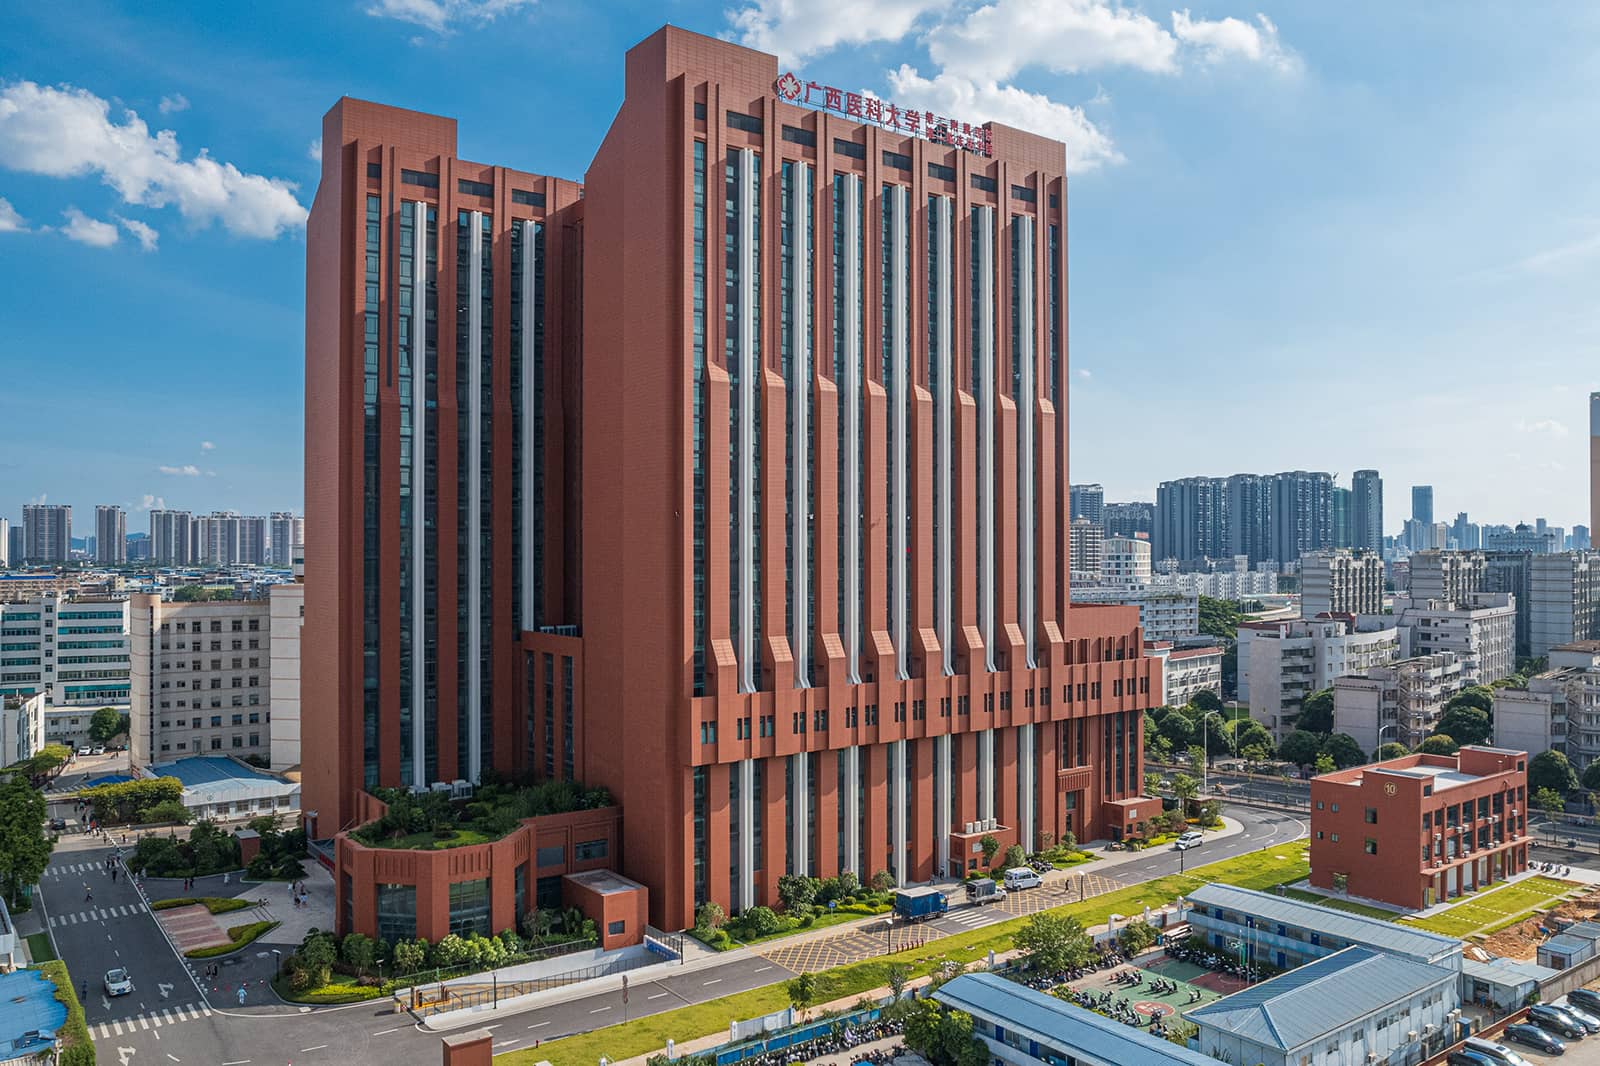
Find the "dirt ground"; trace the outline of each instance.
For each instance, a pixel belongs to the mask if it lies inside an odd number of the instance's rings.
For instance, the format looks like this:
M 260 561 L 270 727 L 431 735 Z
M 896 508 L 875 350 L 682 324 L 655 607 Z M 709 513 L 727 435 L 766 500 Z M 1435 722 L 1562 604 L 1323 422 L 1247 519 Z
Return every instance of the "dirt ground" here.
M 1520 960 L 1535 959 L 1537 946 L 1547 938 L 1539 929 L 1543 916 L 1535 916 L 1488 936 L 1482 945 L 1485 950 L 1497 956 Z M 1600 910 L 1600 889 L 1587 892 L 1573 900 L 1563 902 L 1553 909 L 1553 915 L 1569 921 L 1589 920 Z

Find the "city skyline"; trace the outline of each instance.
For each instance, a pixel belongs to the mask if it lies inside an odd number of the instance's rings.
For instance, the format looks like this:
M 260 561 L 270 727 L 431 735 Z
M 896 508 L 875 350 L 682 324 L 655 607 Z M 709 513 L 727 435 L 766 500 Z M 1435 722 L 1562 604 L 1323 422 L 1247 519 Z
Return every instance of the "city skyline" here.
M 1223 475 L 1259 465 L 1257 433 L 1212 433 L 1198 411 L 1249 411 L 1274 438 L 1275 469 L 1380 470 L 1391 485 L 1434 484 L 1442 515 L 1462 510 L 1504 523 L 1541 515 L 1568 528 L 1585 519 L 1584 399 L 1592 385 L 1584 307 L 1599 252 L 1590 190 L 1539 160 L 1597 150 L 1566 138 L 1558 115 L 1583 97 L 1580 47 L 1593 12 L 1384 13 L 1384 46 L 1370 50 L 1357 9 L 1321 14 L 1284 4 L 1229 4 L 1181 18 L 1154 7 L 1069 3 L 1037 26 L 1039 46 L 991 32 L 1013 14 L 1003 3 L 988 17 L 911 0 L 894 20 L 860 20 L 811 4 L 801 16 L 750 2 L 675 10 L 676 23 L 778 51 L 785 70 L 928 107 L 1037 128 L 1068 143 L 1073 208 L 1071 358 L 1077 398 L 1070 425 L 1074 479 L 1103 482 L 1109 500 L 1150 499 L 1177 453 Z M 527 4 L 287 5 L 261 14 L 200 20 L 179 7 L 160 19 L 135 19 L 104 6 L 69 24 L 44 9 L 14 13 L 22 30 L 0 45 L 0 93 L 13 108 L 0 126 L 0 274 L 21 307 L 51 308 L 86 283 L 103 296 L 66 314 L 6 317 L 9 351 L 54 353 L 52 359 L 16 357 L 0 412 L 0 513 L 15 519 L 26 501 L 123 505 L 133 528 L 146 508 L 300 510 L 304 215 L 316 177 L 315 140 L 326 101 L 344 92 L 444 113 L 480 112 L 508 77 L 524 83 L 526 107 L 497 113 L 463 145 L 470 154 L 577 181 L 615 101 L 618 50 L 648 31 L 656 14 Z M 74 383 L 84 409 L 182 410 L 127 433 L 117 419 L 85 420 L 46 446 L 22 431 L 49 368 L 64 362 L 89 372 Z M 1514 128 L 1523 150 L 1485 165 L 1480 140 Z M 421 92 L 390 54 L 415 55 L 442 75 Z M 63 121 L 81 135 L 68 152 L 32 135 Z M 1490 196 L 1496 205 L 1463 238 L 1457 210 Z M 536 77 L 520 65 L 532 39 L 557 41 Z M 175 406 L 171 382 L 205 382 L 205 401 Z M 1439 167 L 1469 177 L 1449 198 L 1434 195 Z M 176 302 L 185 310 L 127 330 L 146 308 Z M 1508 349 L 1519 352 L 1513 381 L 1494 371 Z M 1428 78 L 1415 77 L 1409 56 L 1432 56 Z M 1128 448 L 1126 411 L 1147 416 Z M 144 56 L 205 56 L 179 65 Z

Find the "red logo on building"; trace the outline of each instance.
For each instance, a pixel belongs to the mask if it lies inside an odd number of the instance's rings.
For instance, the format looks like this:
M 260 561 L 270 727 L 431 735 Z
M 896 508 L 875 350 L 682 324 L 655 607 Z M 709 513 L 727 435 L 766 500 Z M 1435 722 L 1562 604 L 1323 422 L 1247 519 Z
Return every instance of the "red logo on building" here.
M 992 156 L 991 132 L 983 126 L 974 126 L 929 112 L 902 108 L 882 100 L 814 82 L 802 82 L 793 72 L 786 72 L 774 82 L 774 93 L 784 101 L 838 113 L 844 116 L 975 153 L 984 157 Z
M 791 71 L 782 75 L 774 84 L 774 91 L 780 98 L 791 101 L 799 97 L 803 89 L 801 82 Z

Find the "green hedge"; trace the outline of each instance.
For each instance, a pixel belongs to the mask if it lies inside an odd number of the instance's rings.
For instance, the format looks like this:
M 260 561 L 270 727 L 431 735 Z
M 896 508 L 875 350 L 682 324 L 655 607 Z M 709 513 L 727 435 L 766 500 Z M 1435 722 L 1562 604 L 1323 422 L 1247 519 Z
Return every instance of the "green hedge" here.
M 66 1005 L 68 1012 L 67 1020 L 57 1033 L 61 1048 L 58 1066 L 95 1066 L 96 1057 L 82 1007 L 78 999 L 65 963 L 58 961 L 51 961 L 32 966 L 54 985 L 56 1000 Z
M 155 901 L 150 904 L 151 910 L 162 910 L 198 904 L 204 905 L 211 914 L 218 914 L 245 909 L 254 905 L 251 900 L 220 897 L 202 897 L 198 898 L 181 898 Z
M 300 992 L 293 991 L 287 979 L 280 975 L 273 978 L 272 986 L 279 996 L 286 1001 L 307 1004 L 331 1005 L 363 1002 L 392 994 L 394 982 L 385 982 L 382 986 L 354 984 L 354 979 L 345 975 L 335 975 L 329 984 Z
M 184 953 L 189 958 L 209 958 L 227 954 L 240 949 L 252 942 L 266 932 L 280 924 L 276 921 L 262 921 L 230 927 L 228 931 L 230 944 L 195 949 Z

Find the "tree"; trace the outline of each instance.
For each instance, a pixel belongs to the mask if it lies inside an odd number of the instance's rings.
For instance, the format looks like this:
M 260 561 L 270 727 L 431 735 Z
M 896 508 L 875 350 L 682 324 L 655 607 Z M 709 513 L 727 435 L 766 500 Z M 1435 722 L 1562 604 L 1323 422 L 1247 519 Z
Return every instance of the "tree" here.
M 870 879 L 869 887 L 875 892 L 881 893 L 889 891 L 895 887 L 896 883 L 894 876 L 887 869 L 879 869 Z
M 1223 707 L 1223 702 L 1217 694 L 1209 690 L 1200 690 L 1193 695 L 1189 701 L 1190 706 L 1197 708 L 1204 712 L 1222 711 Z
M 810 907 L 815 901 L 819 885 L 818 879 L 803 875 L 780 875 L 777 888 L 780 901 L 785 911 L 793 912 L 797 907 Z
M 1186 814 L 1199 793 L 1200 787 L 1198 781 L 1188 774 L 1179 772 L 1172 776 L 1172 791 L 1174 796 L 1180 803 L 1181 808 Z
M 1418 746 L 1417 751 L 1423 754 L 1444 755 L 1448 756 L 1457 754 L 1460 746 L 1450 735 L 1437 732 L 1427 738 Z
M 345 936 L 340 947 L 340 952 L 345 963 L 356 969 L 357 978 L 364 976 L 366 971 L 372 966 L 376 952 L 376 942 L 371 938 L 359 933 L 350 933 Z
M 1453 696 L 1445 705 L 1445 712 L 1462 707 L 1472 707 L 1483 711 L 1485 715 L 1492 719 L 1494 691 L 1490 686 L 1476 685 L 1464 689 Z
M 46 802 L 42 794 L 20 775 L 12 775 L 0 785 L 0 891 L 13 907 L 20 907 L 23 890 L 38 880 L 45 868 L 54 845 L 43 829 L 47 811 Z
M 1578 778 L 1566 756 L 1562 752 L 1552 750 L 1539 753 L 1529 760 L 1527 770 L 1529 790 L 1535 792 L 1544 789 L 1551 789 L 1563 795 L 1578 788 Z
M 726 913 L 720 905 L 713 901 L 705 901 L 696 912 L 696 929 L 709 932 L 719 929 L 726 922 Z
M 1006 869 L 1025 866 L 1027 861 L 1024 849 L 1019 845 L 1015 844 L 1007 848 L 1003 857 L 1002 864 Z
M 1123 950 L 1123 954 L 1129 957 L 1136 956 L 1155 943 L 1159 935 L 1155 928 L 1143 920 L 1128 922 L 1118 934 L 1118 941 Z
M 1237 637 L 1239 625 L 1246 619 L 1244 613 L 1237 604 L 1230 601 L 1200 595 L 1198 599 L 1199 632 L 1232 643 Z
M 112 707 L 103 707 L 96 710 L 91 717 L 88 732 L 90 739 L 96 743 L 103 744 L 124 732 L 126 718 Z
M 1489 713 L 1478 707 L 1470 704 L 1455 705 L 1453 700 L 1452 705 L 1447 708 L 1438 721 L 1434 731 L 1450 736 L 1460 744 L 1481 744 L 1489 741 L 1493 731 Z
M 1317 756 L 1321 751 L 1323 738 L 1319 735 L 1302 729 L 1296 729 L 1287 735 L 1278 748 L 1279 757 L 1286 761 L 1302 767 L 1310 765 L 1316 761 Z
M 975 1035 L 971 1016 L 962 1011 L 945 1009 L 936 1000 L 924 999 L 912 1004 L 904 1022 L 904 1044 L 933 1066 L 983 1066 L 990 1058 L 986 1045 Z
M 1266 752 L 1258 762 L 1269 758 L 1273 747 L 1272 735 L 1264 725 L 1252 719 L 1241 719 L 1234 722 L 1232 730 L 1234 743 L 1242 755 L 1247 747 L 1258 747 Z
M 392 960 L 396 973 L 403 975 L 414 973 L 425 965 L 427 950 L 427 942 L 419 939 L 403 939 L 396 942 L 392 951 Z
M 1364 764 L 1367 760 L 1365 752 L 1354 739 L 1347 734 L 1332 734 L 1326 738 L 1322 750 L 1332 758 L 1338 768 L 1342 769 Z
M 1397 758 L 1410 754 L 1409 750 L 1404 744 L 1396 742 L 1389 742 L 1380 746 L 1375 754 L 1375 759 L 1379 761 Z
M 1227 754 L 1234 750 L 1233 740 L 1228 722 L 1217 712 L 1205 712 L 1199 723 L 1202 740 L 1203 750 L 1213 757 Z
M 1145 795 L 1153 797 L 1159 795 L 1160 791 L 1160 775 L 1155 773 L 1147 773 L 1144 775 L 1143 790 Z M 1600 761 L 1594 765 L 1600 766 Z
M 1166 741 L 1170 749 L 1175 752 L 1185 750 L 1195 738 L 1194 726 L 1187 717 L 1181 713 L 1173 712 L 1160 720 L 1159 729 L 1161 738 Z
M 788 982 L 785 987 L 789 999 L 793 1007 L 800 1012 L 803 1020 L 810 1005 L 815 1001 L 818 989 L 815 976 L 810 973 L 803 973 Z
M 1094 942 L 1076 919 L 1047 912 L 1040 912 L 1033 915 L 1015 935 L 1013 944 L 1022 954 L 1028 968 L 1053 973 L 1084 965 L 1095 955 Z
M 999 840 L 991 834 L 985 834 L 979 841 L 985 867 L 992 868 L 994 857 L 999 851 L 1001 846 Z
M 1207 751 L 1201 744 L 1192 744 L 1188 749 L 1187 753 L 1190 765 L 1197 770 L 1208 764 L 1209 760 Z
M 1328 734 L 1332 732 L 1334 724 L 1333 690 L 1329 688 L 1313 693 L 1305 698 L 1295 724 L 1297 729 L 1318 733 Z
M 1337 768 L 1335 760 L 1333 756 L 1327 752 L 1319 752 L 1316 757 L 1314 763 L 1314 770 L 1317 775 L 1327 774 L 1332 772 Z
M 66 763 L 71 756 L 71 750 L 64 745 L 57 743 L 48 743 L 29 759 L 20 761 L 7 769 L 26 778 L 34 788 L 43 789 L 48 782 Z
M 1593 761 L 1585 768 L 1581 780 L 1583 787 L 1590 790 L 1600 790 L 1600 760 Z
M 1248 744 L 1242 748 L 1240 754 L 1246 761 L 1247 765 L 1252 766 L 1267 761 L 1270 757 L 1270 750 L 1258 744 Z
M 1549 788 L 1540 788 L 1532 794 L 1532 804 L 1544 813 L 1547 821 L 1554 821 L 1563 813 L 1565 808 L 1563 795 L 1555 789 Z
M 901 963 L 892 963 L 887 970 L 886 977 L 894 1001 L 899 1001 L 913 972 L 912 968 L 909 964 Z

